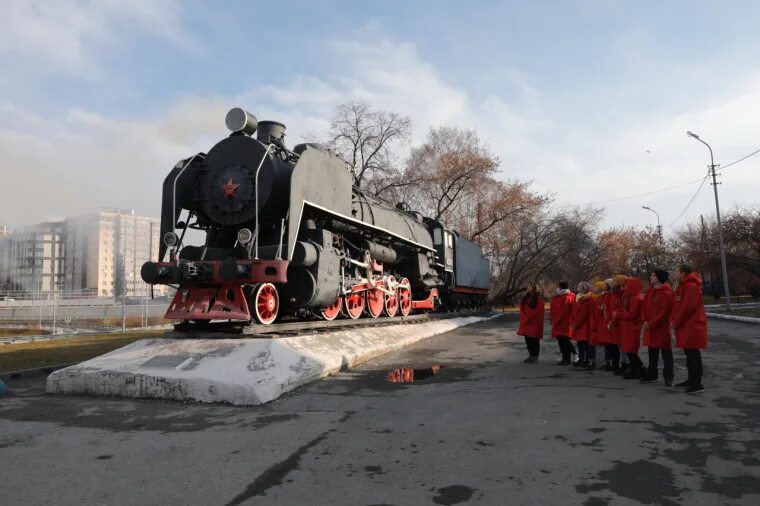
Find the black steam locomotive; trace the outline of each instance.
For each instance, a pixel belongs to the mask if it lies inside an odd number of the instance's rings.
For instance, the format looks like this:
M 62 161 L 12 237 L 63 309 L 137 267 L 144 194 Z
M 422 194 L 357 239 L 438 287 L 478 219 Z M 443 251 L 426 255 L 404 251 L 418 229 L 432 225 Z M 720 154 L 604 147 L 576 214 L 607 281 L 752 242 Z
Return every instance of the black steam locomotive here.
M 207 154 L 200 153 L 178 162 L 163 183 L 159 262 L 145 262 L 140 273 L 146 283 L 174 285 L 178 288 L 165 318 L 202 323 L 214 320 L 271 323 L 281 314 L 316 314 L 329 321 L 341 315 L 349 318 L 406 315 L 415 310 L 433 310 L 442 304 L 450 308 L 479 306 L 485 302 L 490 282 L 490 268 L 479 247 L 436 222 L 400 205 L 394 207 L 352 185 L 352 173 L 347 163 L 318 144 L 300 144 L 289 150 L 284 143 L 285 125 L 272 121 L 259 121 L 244 109 L 236 108 L 227 113 L 226 124 L 232 134 L 215 145 Z M 182 245 L 188 228 L 205 232 L 204 246 Z

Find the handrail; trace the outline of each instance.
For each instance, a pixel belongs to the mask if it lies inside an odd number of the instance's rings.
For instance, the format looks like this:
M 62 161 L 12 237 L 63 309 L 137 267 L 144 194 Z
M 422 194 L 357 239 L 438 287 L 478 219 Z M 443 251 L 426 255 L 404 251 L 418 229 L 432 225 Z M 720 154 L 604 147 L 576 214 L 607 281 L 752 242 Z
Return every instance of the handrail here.
M 259 172 L 270 150 L 274 146 L 275 145 L 270 143 L 261 160 L 257 168 L 255 175 L 255 236 L 254 238 L 255 242 L 255 246 L 254 259 L 258 259 L 259 231 L 259 219 L 258 196 L 258 182 Z
M 173 191 L 172 210 L 173 214 L 172 231 L 174 233 L 176 233 L 176 188 L 178 179 L 180 178 L 186 169 L 200 154 L 199 152 L 191 157 L 189 161 L 185 164 L 175 178 L 173 182 Z M 159 239 L 163 242 L 163 237 Z

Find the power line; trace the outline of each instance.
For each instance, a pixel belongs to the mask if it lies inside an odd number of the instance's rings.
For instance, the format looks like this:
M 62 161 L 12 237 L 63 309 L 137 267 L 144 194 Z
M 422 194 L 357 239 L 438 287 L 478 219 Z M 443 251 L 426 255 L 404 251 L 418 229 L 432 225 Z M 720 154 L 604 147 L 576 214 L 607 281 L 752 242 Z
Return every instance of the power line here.
M 757 150 L 737 160 L 726 165 L 720 167 L 720 169 L 724 169 L 730 166 L 734 165 L 747 159 L 759 153 L 760 153 L 760 149 Z
M 617 197 L 605 200 L 589 202 L 585 204 L 579 204 L 559 206 L 557 209 L 565 209 L 582 207 L 588 205 L 594 205 L 610 203 L 647 196 L 695 184 L 701 182 L 699 188 L 687 206 L 677 218 L 665 227 L 668 227 L 677 221 L 693 202 L 709 175 L 704 178 L 700 178 L 687 182 L 675 185 L 665 187 L 655 190 L 632 195 Z M 741 162 L 755 155 L 760 153 L 759 149 L 743 157 L 728 164 L 721 166 L 719 170 L 724 169 Z
M 695 184 L 703 180 L 703 178 L 699 178 L 688 182 L 665 187 L 655 190 L 633 195 L 618 197 L 610 199 L 599 201 L 590 202 L 586 204 L 581 204 L 561 206 L 557 207 L 560 209 L 580 207 L 584 205 L 593 205 L 609 203 L 642 197 L 662 192 Z
M 686 206 L 678 215 L 675 219 L 666 225 L 665 226 L 666 228 L 670 227 L 678 221 L 685 213 L 687 211 L 698 195 L 703 187 L 705 182 L 709 179 L 710 174 L 709 173 L 703 178 L 701 183 L 697 190 L 694 194 L 691 199 Z

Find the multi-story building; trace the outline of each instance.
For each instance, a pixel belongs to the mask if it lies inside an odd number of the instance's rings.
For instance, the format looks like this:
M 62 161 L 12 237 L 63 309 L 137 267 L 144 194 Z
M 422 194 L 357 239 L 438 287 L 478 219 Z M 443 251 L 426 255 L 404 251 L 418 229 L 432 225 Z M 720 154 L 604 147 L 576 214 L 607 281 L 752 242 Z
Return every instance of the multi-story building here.
M 52 219 L 45 222 L 16 229 L 10 235 L 0 235 L 0 290 L 25 296 L 61 292 L 66 296 L 142 297 L 150 294 L 150 286 L 144 283 L 139 274 L 144 262 L 157 259 L 160 236 L 160 219 L 135 215 L 134 211 L 105 210 L 100 212 L 66 219 Z M 155 295 L 165 295 L 165 286 L 156 286 Z
M 150 294 L 150 286 L 145 284 L 140 277 L 140 270 L 143 263 L 157 258 L 160 238 L 160 219 L 135 215 L 134 211 L 106 210 L 101 212 L 68 219 L 66 236 L 65 291 L 104 296 L 115 296 L 140 297 Z M 164 295 L 164 286 L 156 287 L 156 295 Z
M 10 278 L 9 279 L 10 256 L 10 235 L 12 231 L 11 227 L 4 225 L 0 225 L 0 291 L 8 291 Z
M 65 223 L 63 219 L 51 219 L 45 222 L 22 227 L 3 237 L 2 248 L 5 252 L 3 264 L 3 275 L 7 290 L 11 290 L 15 292 L 44 292 L 49 293 L 59 291 L 63 288 L 63 274 L 65 249 L 64 245 Z

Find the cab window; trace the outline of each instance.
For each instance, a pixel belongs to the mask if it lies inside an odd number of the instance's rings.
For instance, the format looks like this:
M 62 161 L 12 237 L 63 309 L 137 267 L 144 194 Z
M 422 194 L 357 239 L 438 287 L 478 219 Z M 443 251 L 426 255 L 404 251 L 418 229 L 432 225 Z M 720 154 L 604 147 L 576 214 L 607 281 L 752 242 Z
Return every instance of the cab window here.
M 434 243 L 437 247 L 438 246 L 442 244 L 442 233 L 440 228 L 435 228 L 433 231 L 433 237 Z

